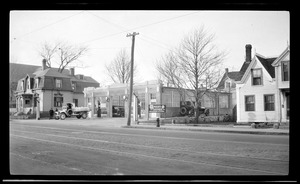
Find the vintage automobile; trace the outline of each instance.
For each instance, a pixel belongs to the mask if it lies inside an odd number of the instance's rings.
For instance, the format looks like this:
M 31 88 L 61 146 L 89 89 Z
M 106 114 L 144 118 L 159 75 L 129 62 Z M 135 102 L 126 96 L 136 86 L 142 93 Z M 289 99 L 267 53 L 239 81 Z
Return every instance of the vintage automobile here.
M 62 110 L 56 111 L 55 114 L 55 118 L 56 120 L 60 119 L 64 120 L 67 117 L 76 116 L 79 120 L 82 117 L 84 119 L 88 118 L 87 117 L 87 115 L 90 110 L 88 107 L 75 107 L 75 104 L 73 103 L 67 102 L 62 108 Z
M 194 104 L 195 106 L 195 103 L 190 101 L 181 101 L 180 104 L 180 114 L 183 116 L 187 116 L 185 115 L 192 116 L 193 116 L 195 111 Z M 199 107 L 198 110 L 199 110 L 199 114 L 202 115 L 208 116 L 209 114 L 209 109 L 208 109 L 204 107 Z

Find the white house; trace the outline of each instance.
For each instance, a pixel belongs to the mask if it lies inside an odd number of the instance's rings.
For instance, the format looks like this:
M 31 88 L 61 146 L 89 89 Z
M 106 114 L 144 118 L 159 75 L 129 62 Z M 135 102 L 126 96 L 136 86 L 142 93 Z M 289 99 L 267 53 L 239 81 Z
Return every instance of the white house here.
M 289 47 L 278 57 L 265 57 L 257 53 L 252 59 L 251 54 L 251 45 L 246 45 L 246 59 L 240 71 L 240 76 L 236 83 L 237 109 L 237 123 L 260 122 L 288 122 L 289 116 Z

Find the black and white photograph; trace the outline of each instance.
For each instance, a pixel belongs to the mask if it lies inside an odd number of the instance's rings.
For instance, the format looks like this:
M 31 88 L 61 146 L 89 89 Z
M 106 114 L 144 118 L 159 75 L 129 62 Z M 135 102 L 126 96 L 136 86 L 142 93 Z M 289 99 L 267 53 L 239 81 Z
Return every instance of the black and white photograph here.
M 10 10 L 9 15 L 9 123 L 9 175 L 21 178 L 33 179 L 40 176 L 48 178 L 80 176 L 86 178 L 113 176 L 119 177 L 134 176 L 143 178 L 149 176 L 183 178 L 187 180 L 199 177 L 221 176 L 246 177 L 287 177 L 290 173 L 290 12 L 282 10 L 153 10 Z

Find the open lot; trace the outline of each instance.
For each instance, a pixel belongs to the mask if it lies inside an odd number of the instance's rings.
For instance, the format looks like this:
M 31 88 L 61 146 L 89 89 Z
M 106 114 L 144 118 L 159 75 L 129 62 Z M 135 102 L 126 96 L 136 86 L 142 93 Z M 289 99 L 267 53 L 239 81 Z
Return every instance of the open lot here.
M 287 175 L 289 171 L 289 136 L 275 135 L 260 135 L 231 133 L 165 130 L 120 128 L 127 123 L 125 119 L 103 119 L 87 120 L 68 119 L 64 120 L 10 120 L 10 174 L 25 175 L 281 175 Z

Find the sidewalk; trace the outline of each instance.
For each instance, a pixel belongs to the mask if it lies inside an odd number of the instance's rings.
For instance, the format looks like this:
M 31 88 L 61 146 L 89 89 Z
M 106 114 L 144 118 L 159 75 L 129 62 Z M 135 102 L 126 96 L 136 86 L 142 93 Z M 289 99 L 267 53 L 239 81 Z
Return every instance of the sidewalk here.
M 41 123 L 46 122 L 50 122 L 54 124 L 77 125 L 83 126 L 98 127 L 105 126 L 103 127 L 122 128 L 135 128 L 144 129 L 165 130 L 188 131 L 198 131 L 211 132 L 234 133 L 251 134 L 274 135 L 289 135 L 289 128 L 281 129 L 283 128 L 275 129 L 271 127 L 269 128 L 251 128 L 251 126 L 243 125 L 234 126 L 233 122 L 225 124 L 221 122 L 219 123 L 192 124 L 179 124 L 163 123 L 158 128 L 155 120 L 148 121 L 144 120 L 140 121 L 139 124 L 132 122 L 130 126 L 127 126 L 127 118 L 98 118 L 94 117 L 92 118 L 88 118 L 84 120 L 75 118 L 68 118 L 64 120 L 58 120 L 40 119 L 42 120 L 29 119 L 25 120 L 21 119 L 13 119 L 9 121 L 16 121 L 20 122 L 25 121 L 35 121 Z
M 250 127 L 212 127 L 192 126 L 188 126 L 168 125 L 162 125 L 158 127 L 151 125 L 138 125 L 134 124 L 136 125 L 126 126 L 121 126 L 124 128 L 133 128 L 152 129 L 170 130 L 174 130 L 193 131 L 197 131 L 214 132 L 233 133 L 255 134 L 274 135 L 289 135 L 289 130 L 287 129 L 283 129 L 263 128 L 259 128 L 255 129 Z
M 234 126 L 233 124 L 229 125 L 225 125 L 221 123 L 220 124 L 216 123 L 212 124 L 206 123 L 208 124 L 168 124 L 170 123 L 164 124 L 160 124 L 160 127 L 157 127 L 157 124 L 152 122 L 140 121 L 139 124 L 133 123 L 129 126 L 122 126 L 120 127 L 127 128 L 136 128 L 147 129 L 168 130 L 189 131 L 197 131 L 214 132 L 233 133 L 252 134 L 273 135 L 289 135 L 289 129 L 285 129 L 263 128 L 251 128 L 251 126 L 243 125 Z

